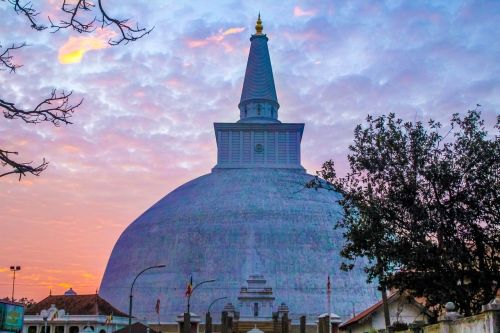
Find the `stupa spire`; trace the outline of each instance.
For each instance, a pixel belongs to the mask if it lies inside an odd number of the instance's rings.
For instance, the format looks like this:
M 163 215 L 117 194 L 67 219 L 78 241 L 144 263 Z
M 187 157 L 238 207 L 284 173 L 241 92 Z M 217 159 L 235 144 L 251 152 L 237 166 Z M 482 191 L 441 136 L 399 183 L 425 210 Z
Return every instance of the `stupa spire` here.
M 256 32 L 250 39 L 251 43 L 240 102 L 238 106 L 240 110 L 240 122 L 257 122 L 259 123 L 278 122 L 278 112 L 279 106 L 277 98 L 269 52 L 267 43 L 269 38 L 263 32 L 263 27 L 260 12 L 255 26 Z
M 262 34 L 263 27 L 262 22 L 260 17 L 260 13 L 259 11 L 258 17 L 255 28 L 256 30 L 256 34 L 258 35 Z

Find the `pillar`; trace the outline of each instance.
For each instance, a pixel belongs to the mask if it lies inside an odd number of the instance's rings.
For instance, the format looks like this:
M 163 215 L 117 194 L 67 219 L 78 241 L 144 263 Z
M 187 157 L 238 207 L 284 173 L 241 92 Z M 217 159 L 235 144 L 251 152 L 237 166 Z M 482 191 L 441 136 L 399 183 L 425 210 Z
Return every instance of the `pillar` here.
M 331 325 L 331 332 L 334 333 L 339 333 L 339 323 L 335 322 L 332 322 Z
M 305 317 L 304 315 L 300 317 L 300 333 L 306 333 L 306 315 Z
M 227 333 L 233 333 L 233 318 L 229 316 L 228 316 L 226 320 L 227 320 Z
M 205 323 L 205 333 L 212 333 L 212 319 L 210 313 L 211 312 L 207 312 L 206 314 Z
M 273 333 L 280 333 L 278 318 L 278 314 L 277 312 L 273 312 L 272 316 L 273 322 Z
M 330 318 L 329 316 L 325 316 L 327 317 L 323 318 L 323 326 L 324 324 L 323 332 L 326 333 L 331 333 L 330 330 Z
M 222 311 L 221 316 L 221 333 L 228 333 L 227 328 L 227 313 L 226 311 Z
M 185 312 L 184 314 L 183 323 L 183 328 L 182 332 L 185 333 L 191 333 L 191 320 L 190 313 Z
M 288 314 L 286 313 L 284 313 L 282 317 L 281 328 L 281 333 L 289 333 L 289 325 Z
M 318 333 L 324 333 L 324 329 L 323 318 L 321 317 L 319 318 L 318 319 Z

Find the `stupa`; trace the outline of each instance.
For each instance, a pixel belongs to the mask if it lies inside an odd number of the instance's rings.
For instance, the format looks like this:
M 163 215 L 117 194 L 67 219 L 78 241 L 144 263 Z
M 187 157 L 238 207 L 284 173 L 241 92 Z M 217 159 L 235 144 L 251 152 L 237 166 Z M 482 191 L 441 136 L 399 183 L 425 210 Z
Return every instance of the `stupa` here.
M 272 289 L 276 305 L 284 303 L 288 306 L 292 320 L 304 314 L 315 321 L 317 316 L 328 311 L 326 286 L 327 276 L 332 276 L 332 311 L 346 319 L 354 310 L 361 310 L 377 301 L 376 289 L 365 283 L 366 277 L 361 268 L 348 272 L 340 271 L 340 251 L 344 242 L 341 230 L 333 229 L 341 214 L 337 201 L 340 195 L 332 191 L 304 189 L 304 185 L 313 178 L 301 165 L 301 141 L 304 129 L 304 123 L 282 123 L 279 119 L 279 108 L 266 36 L 259 16 L 255 32 L 250 39 L 251 43 L 239 108 L 239 120 L 234 123 L 214 123 L 217 148 L 217 163 L 210 173 L 188 182 L 165 196 L 130 224 L 119 238 L 111 254 L 100 288 L 100 294 L 121 310 L 128 311 L 130 286 L 138 273 L 149 266 L 164 264 L 165 268 L 150 270 L 139 278 L 134 286 L 133 313 L 135 317 L 156 320 L 155 306 L 157 298 L 161 299 L 161 322 L 174 322 L 176 317 L 186 310 L 185 289 L 191 275 L 194 283 L 214 279 L 214 283 L 206 283 L 195 291 L 191 298 L 191 312 L 203 315 L 213 300 L 220 297 L 228 297 L 228 301 L 237 304 L 241 287 L 250 276 L 263 275 Z M 224 303 L 220 301 L 211 308 L 213 314 L 222 311 Z M 221 317 L 214 315 L 214 321 Z

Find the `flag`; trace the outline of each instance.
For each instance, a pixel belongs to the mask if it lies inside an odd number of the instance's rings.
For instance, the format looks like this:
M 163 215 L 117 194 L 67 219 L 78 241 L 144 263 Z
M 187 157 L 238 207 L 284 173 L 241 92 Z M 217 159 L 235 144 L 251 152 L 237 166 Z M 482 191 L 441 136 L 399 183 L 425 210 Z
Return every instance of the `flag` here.
M 58 310 L 55 310 L 52 315 L 51 320 L 54 320 L 58 318 Z
M 113 313 L 110 314 L 110 315 L 106 317 L 105 325 L 109 325 L 112 324 L 113 317 Z
M 192 293 L 193 284 L 192 280 L 192 276 L 191 274 L 190 280 L 187 286 L 185 294 L 186 297 L 189 297 Z
M 331 286 L 330 277 L 328 274 L 327 283 L 327 293 L 329 293 L 330 295 L 331 291 Z
M 156 303 L 155 310 L 158 315 L 160 311 L 160 299 L 158 298 Z

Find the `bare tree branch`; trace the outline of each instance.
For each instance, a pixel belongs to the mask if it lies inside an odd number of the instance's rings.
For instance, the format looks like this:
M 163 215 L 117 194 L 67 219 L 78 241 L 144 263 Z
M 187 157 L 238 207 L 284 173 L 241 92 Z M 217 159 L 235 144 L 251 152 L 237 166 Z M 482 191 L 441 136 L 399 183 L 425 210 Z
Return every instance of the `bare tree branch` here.
M 68 124 L 72 124 L 69 120 L 74 110 L 82 104 L 83 99 L 75 104 L 71 104 L 70 99 L 72 92 L 67 93 L 63 92 L 59 93 L 54 89 L 51 93 L 50 96 L 39 103 L 34 108 L 26 110 L 16 107 L 14 103 L 8 102 L 0 99 L 0 107 L 3 111 L 4 117 L 8 119 L 21 119 L 25 122 L 34 124 L 42 122 L 49 122 L 58 127 L 61 123 Z M 11 167 L 10 171 L 0 174 L 0 178 L 12 174 L 19 174 L 19 180 L 28 174 L 39 176 L 41 172 L 47 168 L 48 163 L 44 158 L 41 164 L 34 166 L 31 164 L 34 162 L 17 162 L 10 157 L 13 155 L 18 155 L 18 152 L 0 149 L 0 166 L 5 167 Z
M 150 33 L 153 29 L 140 28 L 137 23 L 135 26 L 129 24 L 128 19 L 118 19 L 110 15 L 104 8 L 102 0 L 97 0 L 97 9 L 94 0 L 64 0 L 61 9 L 69 18 L 60 20 L 57 24 L 49 18 L 53 32 L 69 28 L 81 33 L 90 33 L 96 30 L 100 23 L 101 28 L 108 27 L 113 27 L 119 32 L 117 38 L 107 40 L 110 45 L 126 44 L 141 38 Z M 50 122 L 56 126 L 62 124 L 71 124 L 69 119 L 76 108 L 82 104 L 83 99 L 75 104 L 70 103 L 71 92 L 67 93 L 63 92 L 59 93 L 53 89 L 50 96 L 31 109 L 23 109 L 18 107 L 13 103 L 0 99 L 0 108 L 3 112 L 4 117 L 8 119 L 21 119 L 25 122 L 35 124 L 42 122 Z M 12 174 L 19 174 L 19 180 L 28 174 L 38 175 L 47 168 L 48 164 L 45 160 L 38 166 L 32 166 L 32 162 L 16 162 L 11 157 L 19 153 L 0 149 L 0 166 L 9 166 L 13 169 L 0 175 L 0 177 Z M 36 18 L 40 13 L 32 7 L 32 1 L 12 0 L 0 0 L 13 5 L 14 12 L 26 16 L 34 30 L 41 31 L 48 27 L 38 24 Z M 21 66 L 14 63 L 10 52 L 23 47 L 27 45 L 23 43 L 18 45 L 14 44 L 0 53 L 0 71 L 3 65 L 12 72 Z
M 72 123 L 67 119 L 70 118 L 75 109 L 81 105 L 84 99 L 75 104 L 71 104 L 70 99 L 72 92 L 67 93 L 63 92 L 59 93 L 54 89 L 52 91 L 50 96 L 42 101 L 32 109 L 28 110 L 24 110 L 16 107 L 14 103 L 8 102 L 0 99 L 0 107 L 3 111 L 5 118 L 10 119 L 21 119 L 27 123 L 52 122 L 55 126 L 59 126 L 61 123 L 68 124 Z
M 16 69 L 22 67 L 22 65 L 15 64 L 12 60 L 13 56 L 10 53 L 10 51 L 22 48 L 22 47 L 26 46 L 26 43 L 22 43 L 17 45 L 13 44 L 12 45 L 12 46 L 5 49 L 4 52 L 0 54 L 0 67 L 3 65 L 3 66 L 7 67 L 10 71 L 11 72 L 15 72 Z M 0 49 L 2 48 L 0 44 Z M 2 70 L 2 68 L 1 67 L 0 70 Z
M 79 0 L 75 3 L 70 3 L 66 0 L 64 0 L 61 9 L 64 13 L 69 14 L 70 18 L 67 20 L 62 19 L 57 25 L 49 18 L 50 23 L 51 21 L 51 28 L 53 28 L 52 32 L 56 32 L 61 29 L 72 28 L 76 31 L 80 33 L 87 33 L 92 32 L 96 29 L 95 25 L 96 19 L 96 15 L 92 18 L 85 17 L 85 13 L 91 13 L 95 5 L 88 0 Z M 88 22 L 84 22 L 85 19 Z
M 132 41 L 139 39 L 148 34 L 154 29 L 154 27 L 150 29 L 143 28 L 139 28 L 138 24 L 136 24 L 135 28 L 128 24 L 128 19 L 121 20 L 114 18 L 110 17 L 104 9 L 102 4 L 102 0 L 98 0 L 99 9 L 102 15 L 101 21 L 102 23 L 102 27 L 111 25 L 115 25 L 119 30 L 121 34 L 121 38 L 117 40 L 110 39 L 108 42 L 111 45 L 117 45 L 123 42 L 126 44 Z
M 86 33 L 93 32 L 97 27 L 96 22 L 99 22 L 102 28 L 110 26 L 114 26 L 119 32 L 119 37 L 115 39 L 112 38 L 107 42 L 111 45 L 118 45 L 122 43 L 126 44 L 133 41 L 137 40 L 150 33 L 154 28 L 149 29 L 141 28 L 136 23 L 135 27 L 129 24 L 127 19 L 118 19 L 109 15 L 103 5 L 102 0 L 98 0 L 98 13 L 92 16 L 92 13 L 95 9 L 95 3 L 89 0 L 79 0 L 75 3 L 64 0 L 61 10 L 70 16 L 68 20 L 62 20 L 56 24 L 49 18 L 54 33 L 62 29 L 71 28 L 80 33 Z
M 32 2 L 28 0 L 25 4 L 21 4 L 20 0 L 3 0 L 1 1 L 6 1 L 14 6 L 14 9 L 17 14 L 23 14 L 30 21 L 31 25 L 32 28 L 38 31 L 40 31 L 46 29 L 47 27 L 36 22 L 36 18 L 39 14 L 32 6 Z
M 11 159 L 9 155 L 18 155 L 18 152 L 7 151 L 0 149 L 0 165 L 3 167 L 10 167 L 13 169 L 0 175 L 0 178 L 12 174 L 19 174 L 19 182 L 22 177 L 28 174 L 33 174 L 31 175 L 39 176 L 41 172 L 45 170 L 48 166 L 48 162 L 44 159 L 43 159 L 42 163 L 36 166 L 31 165 L 33 162 L 17 162 Z

